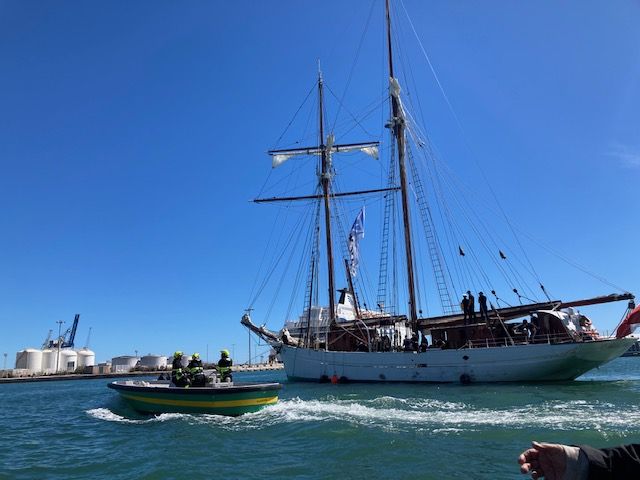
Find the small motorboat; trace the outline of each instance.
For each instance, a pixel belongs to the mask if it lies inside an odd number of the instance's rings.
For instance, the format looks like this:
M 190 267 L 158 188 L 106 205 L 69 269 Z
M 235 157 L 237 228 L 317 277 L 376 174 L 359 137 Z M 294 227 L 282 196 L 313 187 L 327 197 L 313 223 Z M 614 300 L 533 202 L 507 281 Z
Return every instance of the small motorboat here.
M 247 383 L 221 382 L 209 383 L 203 387 L 177 387 L 167 380 L 146 381 L 142 380 L 121 380 L 111 382 L 108 387 L 117 391 L 126 402 L 136 411 L 144 413 L 203 413 L 220 415 L 235 416 L 258 411 L 266 406 L 276 404 L 278 400 L 278 392 L 281 388 L 281 383 Z

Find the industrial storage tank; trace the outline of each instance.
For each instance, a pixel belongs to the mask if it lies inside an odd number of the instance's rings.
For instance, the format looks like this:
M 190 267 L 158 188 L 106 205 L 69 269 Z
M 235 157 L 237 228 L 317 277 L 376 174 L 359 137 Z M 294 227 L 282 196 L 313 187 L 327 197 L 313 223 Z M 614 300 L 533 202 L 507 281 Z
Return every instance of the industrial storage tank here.
M 64 349 L 60 351 L 60 355 L 58 371 L 63 372 L 72 372 L 76 370 L 77 364 L 77 358 L 78 356 L 76 352 L 70 349 Z
M 29 371 L 29 373 L 40 373 L 42 370 L 42 359 L 43 355 L 41 350 L 31 348 L 27 348 L 16 353 L 16 362 L 15 369 L 24 369 Z
M 143 356 L 140 360 L 140 366 L 153 370 L 161 369 L 166 368 L 167 364 L 167 357 L 159 355 L 147 354 L 149 355 Z
M 81 368 L 93 366 L 95 365 L 95 353 L 87 348 L 83 348 L 77 351 L 77 368 Z
M 111 368 L 112 372 L 128 372 L 134 368 L 138 364 L 139 358 L 135 356 L 128 356 L 124 355 L 126 356 L 121 356 L 112 358 L 112 366 Z
M 55 373 L 57 364 L 56 360 L 57 354 L 57 350 L 48 349 L 44 349 L 42 352 L 42 373 L 48 374 Z

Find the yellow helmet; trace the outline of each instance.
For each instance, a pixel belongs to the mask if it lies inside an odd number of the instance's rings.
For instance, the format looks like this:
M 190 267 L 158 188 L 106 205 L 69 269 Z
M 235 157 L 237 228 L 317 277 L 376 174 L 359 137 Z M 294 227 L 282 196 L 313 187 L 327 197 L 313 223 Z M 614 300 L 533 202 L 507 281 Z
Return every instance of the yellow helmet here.
M 228 350 L 224 349 L 222 350 L 221 351 L 221 355 L 224 357 L 229 357 L 229 355 L 230 355 Z
M 181 351 L 177 351 L 174 353 L 174 357 L 181 357 L 183 354 L 183 352 Z
M 200 354 L 198 353 L 194 353 L 192 356 L 193 359 L 198 359 L 200 358 Z

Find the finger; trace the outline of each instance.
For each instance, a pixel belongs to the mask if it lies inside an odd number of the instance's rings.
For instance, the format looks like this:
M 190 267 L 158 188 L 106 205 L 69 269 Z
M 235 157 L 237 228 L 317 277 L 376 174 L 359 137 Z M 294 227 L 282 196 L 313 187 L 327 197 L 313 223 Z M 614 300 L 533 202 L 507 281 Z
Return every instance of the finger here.
M 539 464 L 539 460 L 525 457 L 522 453 L 518 459 L 518 463 L 521 465 L 537 465 Z
M 525 461 L 537 460 L 539 452 L 536 450 L 532 449 L 528 449 L 520 454 L 519 458 L 519 462 L 522 463 L 521 458 Z
M 520 469 L 522 473 L 526 473 L 530 472 L 539 471 L 540 469 L 540 465 L 538 461 L 534 461 L 530 462 L 526 462 L 521 464 L 521 468 Z

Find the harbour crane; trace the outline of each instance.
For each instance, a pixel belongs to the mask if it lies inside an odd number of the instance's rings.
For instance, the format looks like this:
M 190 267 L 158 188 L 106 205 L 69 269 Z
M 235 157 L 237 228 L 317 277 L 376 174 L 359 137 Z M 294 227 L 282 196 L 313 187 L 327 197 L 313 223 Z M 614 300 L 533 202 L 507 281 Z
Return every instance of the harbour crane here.
M 71 328 L 68 329 L 55 341 L 48 339 L 48 347 L 51 348 L 55 347 L 66 348 L 73 348 L 76 333 L 79 320 L 80 314 L 76 314 Z M 50 339 L 51 331 L 49 337 Z
M 52 328 L 51 330 L 50 328 L 47 336 L 42 345 L 42 349 L 44 349 L 50 347 L 51 343 L 51 337 L 53 332 Z
M 90 348 L 89 347 L 89 344 L 91 335 L 92 327 L 89 327 L 88 332 L 88 334 L 83 348 L 86 349 Z

